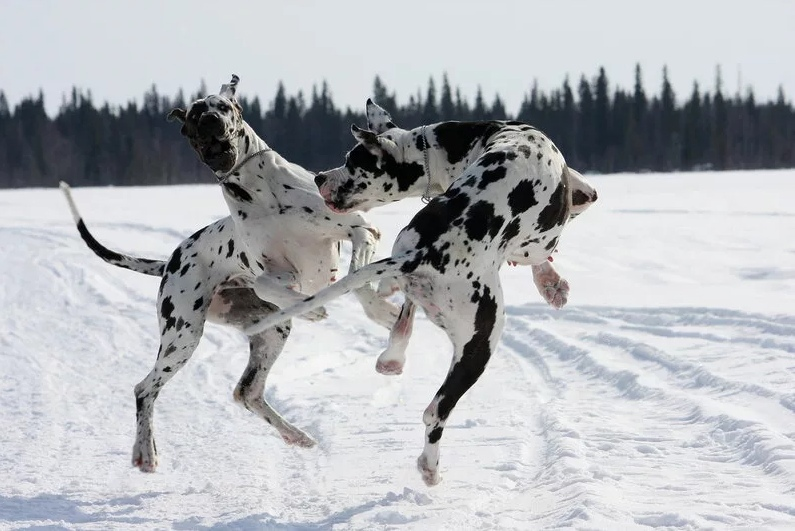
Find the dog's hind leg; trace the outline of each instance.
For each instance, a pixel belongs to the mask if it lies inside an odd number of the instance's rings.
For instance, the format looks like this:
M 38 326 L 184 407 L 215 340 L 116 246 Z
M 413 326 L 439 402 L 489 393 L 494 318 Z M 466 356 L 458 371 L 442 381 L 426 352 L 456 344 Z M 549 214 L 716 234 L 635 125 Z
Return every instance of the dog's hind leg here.
M 307 434 L 287 421 L 267 403 L 263 395 L 268 374 L 281 353 L 284 347 L 291 330 L 291 323 L 288 321 L 249 336 L 249 361 L 233 393 L 235 401 L 274 427 L 286 443 L 304 447 L 312 447 L 316 442 Z M 252 288 L 233 288 L 220 291 L 215 295 L 222 312 L 211 312 L 209 320 L 244 330 L 278 309 L 275 305 L 261 300 Z
M 158 462 L 153 429 L 153 406 L 161 389 L 188 361 L 193 354 L 202 336 L 206 317 L 216 288 L 224 279 L 220 273 L 213 274 L 208 268 L 195 260 L 193 249 L 196 239 L 190 238 L 174 251 L 166 267 L 160 286 L 157 303 L 157 310 L 160 333 L 160 344 L 155 365 L 146 377 L 135 386 L 137 432 L 132 454 L 132 463 L 142 471 L 151 473 L 156 469 Z
M 473 291 L 458 291 L 459 296 L 449 300 L 449 305 L 441 319 L 454 346 L 454 353 L 450 369 L 445 380 L 424 413 L 423 420 L 426 426 L 424 448 L 416 463 L 426 485 L 435 485 L 440 481 L 439 466 L 439 445 L 447 419 L 460 398 L 481 376 L 500 338 L 504 322 L 503 296 L 499 280 L 496 276 L 490 279 L 479 279 L 480 286 Z
M 180 293 L 180 287 L 165 277 L 158 302 L 158 311 L 161 330 L 161 342 L 154 367 L 144 379 L 135 386 L 137 429 L 136 438 L 132 454 L 132 464 L 144 472 L 153 472 L 157 467 L 158 461 L 153 430 L 153 406 L 161 389 L 189 360 L 196 348 L 202 335 L 209 297 L 195 297 L 193 292 L 189 298 L 186 293 Z
M 412 331 L 413 323 L 415 314 L 416 306 L 412 301 L 407 298 L 402 307 L 400 313 L 391 330 L 388 345 L 386 349 L 378 358 L 376 365 L 376 371 L 382 374 L 389 375 L 397 375 L 402 373 L 406 358 L 405 353 Z
M 249 338 L 250 351 L 249 362 L 234 391 L 234 399 L 247 409 L 264 420 L 278 431 L 282 439 L 288 444 L 308 448 L 313 447 L 316 443 L 310 436 L 290 423 L 271 407 L 264 398 L 264 390 L 267 377 L 284 346 L 291 329 L 291 325 L 289 321 L 263 331 Z

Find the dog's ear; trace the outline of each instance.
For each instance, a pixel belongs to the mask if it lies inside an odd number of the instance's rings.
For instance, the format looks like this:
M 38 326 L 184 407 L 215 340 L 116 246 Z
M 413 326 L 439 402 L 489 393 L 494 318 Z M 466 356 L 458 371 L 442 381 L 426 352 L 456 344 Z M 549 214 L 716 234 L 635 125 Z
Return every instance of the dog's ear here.
M 236 75 L 232 73 L 231 81 L 227 84 L 223 84 L 219 92 L 219 95 L 233 101 L 235 100 L 236 93 L 238 82 L 239 84 L 240 78 Z
M 174 108 L 168 113 L 167 118 L 168 122 L 174 121 L 178 121 L 183 124 L 185 123 L 187 114 L 186 110 L 181 108 Z
M 370 149 L 371 148 L 377 148 L 379 144 L 379 140 L 377 136 L 373 131 L 361 129 L 361 128 L 354 124 L 351 124 L 351 132 L 356 140 Z
M 377 134 L 380 134 L 393 128 L 397 127 L 389 113 L 384 109 L 372 101 L 369 97 L 366 102 L 366 113 L 368 129 L 369 129 Z

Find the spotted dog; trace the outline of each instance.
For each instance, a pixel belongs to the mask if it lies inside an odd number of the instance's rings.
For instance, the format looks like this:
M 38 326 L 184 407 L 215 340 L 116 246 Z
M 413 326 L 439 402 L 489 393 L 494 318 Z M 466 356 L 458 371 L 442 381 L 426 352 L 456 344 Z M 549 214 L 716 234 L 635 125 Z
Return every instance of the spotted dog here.
M 358 143 L 346 156 L 344 166 L 317 175 L 315 180 L 328 206 L 337 212 L 365 209 L 412 195 L 438 195 L 422 208 L 396 238 L 390 257 L 368 265 L 293 307 L 272 314 L 252 328 L 252 332 L 306 312 L 368 282 L 393 280 L 406 297 L 398 319 L 390 333 L 388 347 L 378 358 L 379 371 L 397 373 L 401 371 L 417 305 L 422 308 L 432 322 L 446 331 L 455 348 L 448 375 L 422 416 L 426 426 L 424 450 L 416 463 L 427 485 L 439 483 L 439 444 L 447 419 L 460 398 L 479 379 L 501 335 L 504 322 L 504 304 L 498 269 L 507 261 L 542 267 L 535 280 L 558 283 L 559 278 L 548 262 L 568 221 L 597 199 L 595 190 L 576 172 L 568 168 L 562 154 L 542 132 L 526 124 L 512 121 L 444 122 L 408 130 L 399 129 L 385 111 L 368 101 L 369 131 L 351 126 Z
M 436 139 L 440 146 L 447 144 L 451 149 L 446 153 L 447 163 L 436 171 L 431 171 L 429 159 L 424 158 L 427 137 L 423 135 L 414 137 L 414 144 L 423 154 L 423 166 L 408 165 L 392 174 L 387 171 L 362 172 L 357 175 L 347 165 L 317 176 L 316 181 L 330 209 L 337 211 L 351 210 L 350 202 L 355 202 L 357 209 L 365 210 L 408 197 L 422 197 L 426 200 L 445 191 L 464 168 L 474 160 L 476 154 L 468 149 L 472 133 L 477 133 L 478 124 L 456 127 L 438 123 Z M 548 261 L 532 265 L 533 280 L 538 290 L 547 303 L 558 309 L 566 304 L 570 289 L 568 282 L 559 275 L 552 266 L 550 257 Z M 568 168 L 568 179 L 573 201 L 569 212 L 571 220 L 589 207 L 598 197 L 595 190 L 576 169 Z M 388 112 L 368 98 L 366 105 L 368 129 L 378 134 L 385 133 L 391 130 L 399 131 Z M 529 263 L 527 252 L 521 250 L 508 258 L 508 263 L 513 266 Z M 360 150 L 352 156 L 358 158 L 363 169 L 372 163 L 361 158 L 366 153 Z M 382 288 L 387 293 L 396 290 L 393 283 Z M 323 185 L 329 179 L 338 183 L 336 187 Z M 459 141 L 458 135 L 463 134 L 460 139 L 465 145 L 454 146 L 449 144 Z M 355 192 L 349 193 L 354 181 L 356 185 Z
M 162 277 L 157 300 L 160 340 L 156 362 L 150 373 L 136 386 L 137 433 L 132 456 L 133 465 L 146 472 L 155 471 L 158 461 L 153 431 L 153 405 L 162 387 L 187 363 L 202 336 L 205 320 L 245 330 L 281 308 L 295 303 L 331 284 L 337 274 L 340 241 L 352 241 L 351 272 L 370 262 L 380 233 L 359 213 L 338 213 L 328 210 L 313 181 L 312 173 L 282 158 L 261 139 L 242 118 L 242 110 L 235 97 L 239 79 L 234 75 L 230 84 L 223 85 L 220 93 L 193 102 L 187 109 L 173 109 L 168 118 L 182 123 L 181 131 L 204 163 L 215 173 L 231 215 L 202 228 L 181 243 L 167 261 L 131 257 L 107 249 L 92 236 L 78 212 L 67 185 L 62 184 L 80 235 L 92 250 L 108 263 L 149 275 Z M 283 349 L 291 329 L 290 321 L 249 334 L 249 361 L 234 391 L 234 399 L 273 426 L 287 443 L 309 448 L 315 444 L 311 437 L 284 419 L 262 396 L 269 371 Z M 372 287 L 366 286 L 355 292 L 368 317 L 390 329 L 398 315 L 398 309 L 377 296 Z M 325 317 L 325 310 L 315 307 L 301 316 L 312 321 Z

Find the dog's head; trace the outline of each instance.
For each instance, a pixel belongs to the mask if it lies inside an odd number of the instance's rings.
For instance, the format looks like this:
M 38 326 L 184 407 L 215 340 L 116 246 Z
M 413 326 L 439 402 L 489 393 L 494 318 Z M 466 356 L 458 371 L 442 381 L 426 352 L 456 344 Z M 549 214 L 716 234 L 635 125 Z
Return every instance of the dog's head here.
M 222 85 L 218 95 L 209 95 L 190 104 L 187 109 L 175 108 L 168 115 L 168 121 L 177 121 L 182 124 L 181 134 L 185 136 L 202 161 L 215 172 L 228 172 L 235 166 L 239 153 L 237 140 L 244 132 L 243 126 L 242 109 L 235 97 L 239 77 L 233 74 L 230 83 Z
M 351 131 L 358 144 L 346 154 L 344 166 L 316 174 L 315 182 L 328 207 L 334 211 L 367 210 L 376 206 L 396 201 L 409 195 L 408 189 L 425 175 L 421 150 L 405 139 L 408 132 L 396 126 L 388 112 L 368 99 L 366 105 L 367 131 L 352 124 Z

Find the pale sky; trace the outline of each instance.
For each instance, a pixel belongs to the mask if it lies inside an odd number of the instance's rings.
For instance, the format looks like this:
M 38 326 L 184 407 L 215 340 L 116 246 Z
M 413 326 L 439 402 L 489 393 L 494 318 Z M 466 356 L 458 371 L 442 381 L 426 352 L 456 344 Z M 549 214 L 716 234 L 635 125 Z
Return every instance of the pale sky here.
M 43 90 L 49 112 L 54 113 L 73 85 L 92 90 L 95 101 L 118 105 L 140 97 L 154 82 L 162 94 L 174 95 L 180 86 L 193 93 L 203 78 L 213 91 L 234 72 L 241 77 L 240 92 L 270 102 L 281 79 L 290 95 L 327 80 L 336 106 L 360 108 L 370 94 L 376 73 L 403 103 L 434 76 L 438 88 L 443 71 L 471 102 L 479 84 L 488 102 L 498 92 L 513 114 L 535 79 L 543 90 L 559 87 L 568 73 L 574 85 L 583 73 L 592 78 L 603 65 L 612 87 L 632 88 L 635 62 L 640 62 L 647 93 L 658 93 L 664 63 L 679 100 L 690 94 L 694 80 L 712 92 L 716 65 L 722 65 L 725 90 L 733 94 L 739 85 L 752 85 L 758 100 L 773 99 L 780 84 L 791 102 L 795 93 L 795 0 L 653 0 L 485 0 L 313 1 L 93 0 L 0 0 L 0 87 L 13 107 L 24 96 Z

